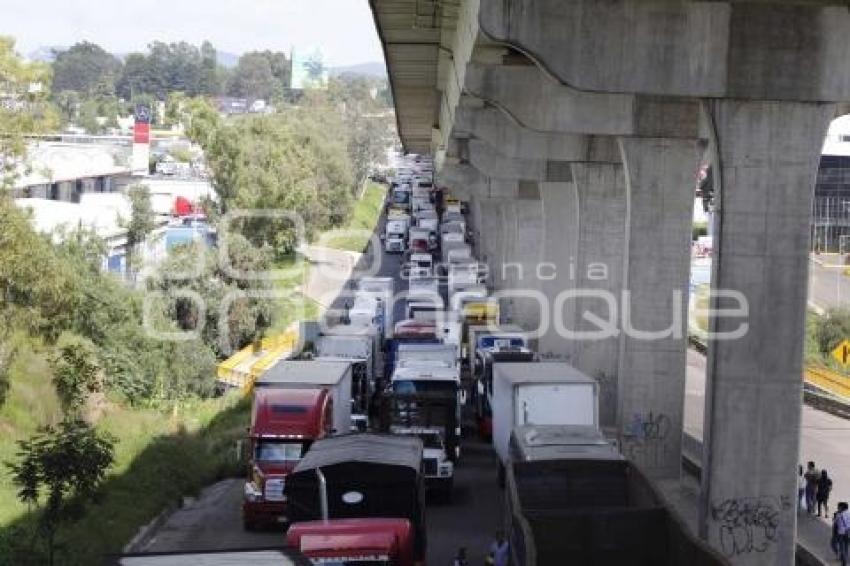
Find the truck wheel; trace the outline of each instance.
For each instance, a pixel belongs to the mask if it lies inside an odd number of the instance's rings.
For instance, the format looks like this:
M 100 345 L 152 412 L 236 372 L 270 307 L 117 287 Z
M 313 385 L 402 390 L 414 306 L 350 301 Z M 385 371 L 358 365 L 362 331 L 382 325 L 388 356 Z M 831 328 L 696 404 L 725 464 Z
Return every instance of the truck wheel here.
M 252 532 L 257 530 L 257 522 L 246 519 L 243 519 L 243 529 L 248 532 Z

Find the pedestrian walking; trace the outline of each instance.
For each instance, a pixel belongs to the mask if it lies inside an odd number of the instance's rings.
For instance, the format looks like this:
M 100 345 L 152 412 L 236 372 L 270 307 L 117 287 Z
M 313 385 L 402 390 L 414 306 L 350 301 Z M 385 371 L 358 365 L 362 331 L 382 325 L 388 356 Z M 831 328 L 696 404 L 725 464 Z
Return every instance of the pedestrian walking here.
M 805 489 L 806 483 L 803 472 L 803 467 L 801 463 L 798 467 L 798 496 L 797 494 L 798 511 L 802 511 L 806 509 L 805 494 Z
M 817 485 L 820 475 L 813 461 L 809 461 L 804 476 L 806 482 L 805 489 L 806 509 L 809 514 L 814 514 L 815 508 Z
M 832 481 L 829 477 L 826 469 L 823 469 L 817 483 L 816 499 L 817 505 L 817 514 L 819 518 L 821 515 L 821 508 L 823 508 L 823 517 L 828 517 L 828 501 L 832 486 Z
M 492 558 L 490 563 L 494 566 L 508 566 L 509 548 L 509 544 L 502 531 L 497 531 L 495 538 L 489 549 L 489 556 Z
M 848 554 L 848 541 L 850 541 L 850 511 L 847 502 L 838 502 L 837 511 L 835 521 L 835 530 L 837 542 L 839 558 L 842 566 L 847 566 Z
M 466 547 L 460 547 L 457 552 L 457 553 L 453 562 L 453 566 L 468 566 L 469 564 L 467 557 Z

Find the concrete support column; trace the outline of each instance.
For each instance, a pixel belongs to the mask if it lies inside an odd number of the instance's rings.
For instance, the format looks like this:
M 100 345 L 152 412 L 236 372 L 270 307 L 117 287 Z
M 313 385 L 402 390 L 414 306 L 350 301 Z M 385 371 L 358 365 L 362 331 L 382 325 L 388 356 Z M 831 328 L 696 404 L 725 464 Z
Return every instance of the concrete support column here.
M 611 329 L 617 322 L 617 307 L 622 288 L 622 279 L 626 206 L 623 170 L 622 165 L 606 163 L 574 163 L 571 168 L 578 195 L 579 235 L 575 270 L 576 291 L 592 295 L 575 298 L 575 323 L 566 327 L 578 335 L 566 339 L 574 341 L 575 351 L 573 366 L 596 379 L 600 382 L 600 423 L 604 426 L 612 426 L 616 424 L 617 404 L 619 339 Z
M 625 174 L 627 211 L 625 234 L 625 265 L 623 281 L 624 294 L 620 301 L 620 333 L 618 404 L 618 419 L 622 451 L 652 477 L 678 477 L 681 466 L 681 438 L 685 384 L 687 337 L 687 302 L 693 198 L 696 175 L 702 150 L 698 140 L 643 138 L 622 138 L 620 142 Z
M 499 288 L 501 283 L 500 278 L 502 255 L 501 243 L 503 238 L 501 207 L 504 199 L 494 199 L 477 197 L 478 223 L 476 235 L 476 249 L 479 261 L 486 263 L 489 271 L 488 283 L 494 288 Z
M 530 330 L 539 328 L 541 320 L 541 310 L 548 311 L 548 307 L 540 300 L 542 283 L 538 271 L 541 260 L 541 243 L 544 237 L 543 211 L 539 185 L 536 181 L 525 181 L 520 183 L 518 198 L 504 201 L 502 206 L 503 222 L 501 226 L 503 233 L 503 253 L 500 277 L 502 281 L 501 290 L 516 293 L 501 301 L 503 312 L 503 319 Z
M 552 308 L 557 296 L 566 291 L 574 289 L 576 284 L 576 263 L 578 254 L 579 222 L 578 197 L 575 182 L 546 182 L 540 184 L 543 216 L 542 258 L 544 263 L 541 267 L 541 289 L 548 298 Z M 562 337 L 554 325 L 554 320 L 550 320 L 548 331 L 539 339 L 537 352 L 545 359 L 560 360 L 571 360 L 575 353 L 575 342 Z M 565 301 L 559 313 L 550 307 L 551 319 L 559 317 L 571 326 L 575 318 L 575 301 Z
M 699 533 L 737 565 L 794 564 L 796 517 L 796 485 L 801 415 L 801 380 L 807 289 L 808 253 L 812 196 L 822 143 L 834 107 L 828 104 L 727 100 L 705 102 L 710 124 L 716 135 L 715 179 L 719 208 L 714 243 L 712 290 L 739 293 L 741 300 L 714 300 L 714 308 L 736 308 L 744 302 L 749 316 L 713 315 L 709 322 L 713 338 L 709 343 Z

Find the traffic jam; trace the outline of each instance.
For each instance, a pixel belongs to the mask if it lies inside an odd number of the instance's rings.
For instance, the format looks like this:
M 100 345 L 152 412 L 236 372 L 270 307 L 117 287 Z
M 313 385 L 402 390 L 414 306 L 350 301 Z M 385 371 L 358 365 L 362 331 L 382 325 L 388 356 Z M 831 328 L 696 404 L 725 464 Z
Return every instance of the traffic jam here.
M 432 161 L 425 156 L 407 156 L 389 186 L 380 236 L 381 254 L 400 257 L 398 277 L 363 276 L 351 281 L 340 306 L 319 322 L 301 322 L 301 351 L 277 362 L 255 380 L 249 436 L 250 456 L 242 506 L 243 529 L 285 529 L 286 550 L 314 564 L 429 565 L 426 525 L 430 505 L 452 506 L 456 469 L 464 463 L 464 442 L 484 440 L 496 454 L 492 478 L 502 491 L 501 531 L 505 534 L 506 553 L 487 557 L 490 563 L 522 566 L 577 564 L 721 564 L 726 563 L 675 519 L 649 481 L 621 453 L 616 436 L 599 428 L 599 382 L 566 363 L 540 360 L 529 332 L 503 319 L 499 302 L 489 295 L 487 267 L 477 258 L 466 204 L 451 195 L 450 189 L 435 187 Z

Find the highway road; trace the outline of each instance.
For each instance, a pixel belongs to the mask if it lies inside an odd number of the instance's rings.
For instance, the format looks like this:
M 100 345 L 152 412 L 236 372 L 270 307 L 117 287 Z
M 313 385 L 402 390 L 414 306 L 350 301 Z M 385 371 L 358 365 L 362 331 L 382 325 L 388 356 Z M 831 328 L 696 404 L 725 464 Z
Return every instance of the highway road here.
M 850 435 L 850 422 L 826 412 L 815 409 L 807 405 L 802 406 L 802 422 L 800 462 L 815 461 L 819 468 L 826 468 L 833 479 L 834 485 L 832 498 L 833 503 L 840 500 L 850 500 Z M 698 438 L 702 438 L 705 389 L 705 357 L 694 350 L 689 350 L 688 357 L 684 421 L 684 430 Z
M 835 261 L 836 257 L 827 257 L 814 260 L 809 262 L 810 267 L 809 276 L 809 301 L 822 309 L 826 309 L 838 307 L 850 307 L 850 278 L 843 274 L 844 266 L 830 265 L 829 260 Z
M 490 446 L 468 435 L 463 446 L 463 458 L 456 471 L 454 495 L 451 502 L 427 503 L 428 565 L 449 565 L 458 547 L 467 546 L 471 564 L 483 564 L 487 549 L 501 520 L 501 492 L 497 484 L 496 455 Z M 206 488 L 197 499 L 172 514 L 141 552 L 158 552 L 266 548 L 283 545 L 284 539 L 283 529 L 254 532 L 244 532 L 241 522 L 243 479 L 226 479 Z
M 467 547 L 470 564 L 483 564 L 487 550 L 496 530 L 501 523 L 502 495 L 497 483 L 497 460 L 492 447 L 476 438 L 466 426 L 463 444 L 463 456 L 456 469 L 453 497 L 451 501 L 428 502 L 427 509 L 428 565 L 450 565 L 459 546 Z M 284 536 L 282 530 L 271 529 L 264 532 L 245 532 L 241 523 L 242 479 L 227 479 L 206 488 L 197 499 L 173 513 L 142 550 L 149 552 L 265 548 L 282 545 Z M 381 262 L 376 275 L 396 277 L 396 292 L 406 289 L 406 283 L 399 279 L 400 256 L 380 253 Z M 404 305 L 400 302 L 394 309 L 396 321 L 402 316 Z M 333 307 L 340 308 L 340 301 L 335 301 Z
M 496 457 L 491 447 L 475 438 L 473 434 L 465 434 L 462 460 L 456 471 L 454 499 L 450 502 L 429 502 L 427 510 L 428 540 L 428 565 L 449 565 L 458 547 L 467 546 L 471 564 L 482 564 L 489 542 L 501 522 L 502 495 L 497 486 Z M 183 551 L 187 550 L 264 548 L 283 544 L 283 534 L 279 529 L 262 532 L 246 532 L 242 529 L 240 512 L 243 481 L 239 479 L 228 479 L 208 487 L 198 498 L 173 514 L 157 532 L 144 550 L 151 551 Z M 826 413 L 804 406 L 801 461 L 812 459 L 829 470 L 835 481 L 834 501 L 850 498 L 850 445 L 847 441 L 850 423 Z M 688 358 L 685 408 L 685 431 L 701 439 L 705 386 L 705 357 L 689 350 Z M 400 256 L 380 254 L 381 263 L 376 275 L 396 277 L 396 291 L 404 290 L 406 284 L 398 278 Z M 403 304 L 397 304 L 395 311 L 396 321 L 402 316 Z

